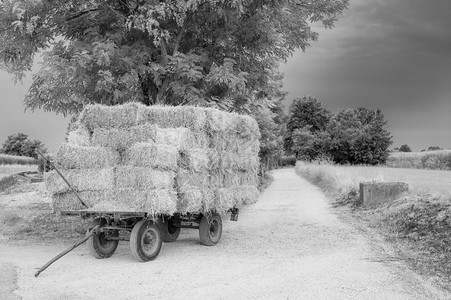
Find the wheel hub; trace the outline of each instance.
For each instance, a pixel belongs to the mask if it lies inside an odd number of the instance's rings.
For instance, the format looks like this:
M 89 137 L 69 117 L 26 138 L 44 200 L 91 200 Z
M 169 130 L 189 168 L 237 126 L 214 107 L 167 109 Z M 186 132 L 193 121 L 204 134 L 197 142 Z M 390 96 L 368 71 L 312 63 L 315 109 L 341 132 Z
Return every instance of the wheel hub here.
M 154 233 L 152 229 L 149 229 L 144 233 L 142 242 L 143 246 L 143 250 L 146 252 L 151 253 L 154 251 L 155 251 L 156 246 L 158 246 L 156 242 L 155 243 L 156 238 L 156 234 Z

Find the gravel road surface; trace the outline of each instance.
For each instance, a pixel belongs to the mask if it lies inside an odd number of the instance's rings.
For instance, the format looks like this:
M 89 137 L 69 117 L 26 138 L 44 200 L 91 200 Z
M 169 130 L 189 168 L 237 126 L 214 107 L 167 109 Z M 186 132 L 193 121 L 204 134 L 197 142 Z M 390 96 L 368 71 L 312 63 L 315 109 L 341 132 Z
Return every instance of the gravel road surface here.
M 154 262 L 142 263 L 136 262 L 131 256 L 128 243 L 122 242 L 117 251 L 111 258 L 99 260 L 90 256 L 84 246 L 78 248 L 54 264 L 37 278 L 33 277 L 35 270 L 68 246 L 66 245 L 18 245 L 0 241 L 0 282 L 5 284 L 0 290 L 2 299 L 46 299 L 179 299 L 183 298 L 222 299 L 451 299 L 451 295 L 445 294 L 406 268 L 403 263 L 392 259 L 386 245 L 373 236 L 369 236 L 336 216 L 324 195 L 314 186 L 297 176 L 292 168 L 273 171 L 274 183 L 262 194 L 258 203 L 241 210 L 238 222 L 224 220 L 222 238 L 218 245 L 211 247 L 200 246 L 197 230 L 182 230 L 179 240 L 170 244 L 164 244 L 158 258 Z

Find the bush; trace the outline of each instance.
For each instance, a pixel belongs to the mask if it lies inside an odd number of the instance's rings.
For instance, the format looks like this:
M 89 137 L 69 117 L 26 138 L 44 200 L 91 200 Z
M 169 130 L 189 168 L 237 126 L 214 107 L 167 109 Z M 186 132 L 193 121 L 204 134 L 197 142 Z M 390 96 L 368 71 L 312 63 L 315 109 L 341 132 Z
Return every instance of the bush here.
M 291 166 L 295 166 L 296 164 L 296 157 L 294 156 L 282 156 L 279 160 L 279 165 L 280 167 Z
M 399 149 L 399 152 L 412 152 L 411 148 L 406 144 L 402 145 Z

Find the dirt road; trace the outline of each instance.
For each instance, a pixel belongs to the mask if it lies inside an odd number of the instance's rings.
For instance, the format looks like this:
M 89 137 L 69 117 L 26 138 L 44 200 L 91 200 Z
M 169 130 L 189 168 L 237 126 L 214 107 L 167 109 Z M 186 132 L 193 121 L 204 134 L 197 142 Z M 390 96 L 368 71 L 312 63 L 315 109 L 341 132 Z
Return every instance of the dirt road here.
M 390 261 L 389 256 L 375 241 L 341 220 L 333 213 L 324 196 L 318 189 L 296 175 L 293 169 L 284 169 L 273 172 L 275 181 L 262 195 L 258 203 L 242 210 L 238 222 L 224 221 L 223 237 L 216 247 L 206 247 L 199 244 L 197 230 L 184 230 L 177 242 L 163 245 L 161 253 L 155 261 L 147 263 L 138 263 L 132 259 L 126 242 L 122 243 L 113 257 L 103 260 L 93 259 L 84 247 L 79 248 L 53 265 L 37 278 L 33 277 L 34 270 L 66 247 L 62 245 L 29 246 L 9 245 L 0 241 L 0 268 L 2 263 L 10 270 L 17 271 L 17 290 L 11 296 L 19 295 L 24 299 L 174 299 L 195 297 L 217 299 L 446 299 L 451 296 L 443 294 L 405 268 L 401 262 Z

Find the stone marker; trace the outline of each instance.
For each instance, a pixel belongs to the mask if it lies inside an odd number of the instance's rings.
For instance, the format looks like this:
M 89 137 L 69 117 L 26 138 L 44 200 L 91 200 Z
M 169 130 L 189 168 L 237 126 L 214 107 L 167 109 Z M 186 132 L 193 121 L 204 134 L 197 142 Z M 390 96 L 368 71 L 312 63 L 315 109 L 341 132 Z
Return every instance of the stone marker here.
M 409 188 L 408 184 L 404 182 L 361 182 L 360 185 L 360 202 L 364 207 L 371 208 L 375 208 L 384 203 L 391 202 L 400 198 L 404 194 L 402 193 L 408 192 Z

